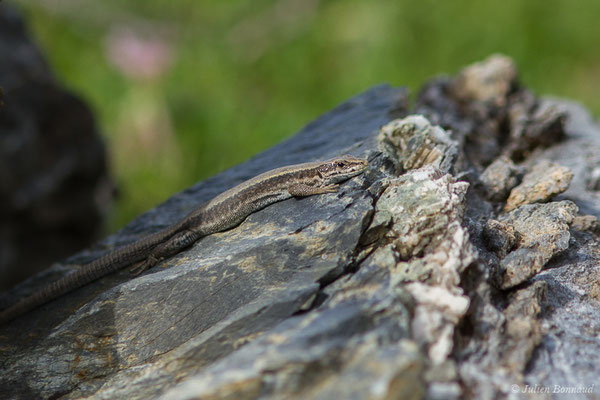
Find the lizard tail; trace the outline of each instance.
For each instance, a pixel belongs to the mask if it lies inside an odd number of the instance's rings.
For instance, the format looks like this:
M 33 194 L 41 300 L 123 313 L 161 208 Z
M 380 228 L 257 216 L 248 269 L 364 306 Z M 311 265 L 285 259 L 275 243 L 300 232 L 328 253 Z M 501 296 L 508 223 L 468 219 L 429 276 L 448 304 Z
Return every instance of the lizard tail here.
M 49 284 L 30 296 L 22 299 L 13 305 L 0 312 L 0 326 L 9 321 L 69 292 L 79 288 L 123 267 L 122 263 L 115 264 L 103 263 L 98 263 L 106 257 L 103 257 Z M 111 252 L 108 256 L 112 256 Z
M 49 284 L 30 296 L 24 298 L 0 312 L 0 326 L 46 303 L 96 280 L 100 278 L 146 258 L 148 251 L 177 231 L 178 227 L 171 227 L 164 230 L 148 236 L 105 255 L 85 265 L 79 269 Z
M 10 321 L 15 318 L 30 311 L 35 308 L 70 291 L 80 287 L 100 277 L 93 278 L 86 273 L 85 268 L 75 271 L 68 275 L 49 284 L 40 290 L 30 296 L 20 300 L 15 304 L 0 312 L 0 325 Z

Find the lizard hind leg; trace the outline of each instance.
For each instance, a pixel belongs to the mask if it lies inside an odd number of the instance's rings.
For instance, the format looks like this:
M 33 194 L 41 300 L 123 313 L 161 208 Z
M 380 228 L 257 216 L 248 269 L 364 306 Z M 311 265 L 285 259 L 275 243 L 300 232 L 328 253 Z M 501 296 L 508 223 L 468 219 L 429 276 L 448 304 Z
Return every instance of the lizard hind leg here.
M 136 276 L 153 267 L 161 261 L 177 253 L 183 249 L 189 246 L 199 239 L 202 235 L 197 232 L 190 230 L 185 230 L 175 235 L 165 242 L 157 246 L 142 263 L 131 268 L 130 272 Z
M 147 270 L 155 266 L 161 260 L 157 258 L 152 255 L 149 255 L 146 260 L 140 262 L 135 265 L 130 269 L 130 273 L 134 276 L 138 276 Z

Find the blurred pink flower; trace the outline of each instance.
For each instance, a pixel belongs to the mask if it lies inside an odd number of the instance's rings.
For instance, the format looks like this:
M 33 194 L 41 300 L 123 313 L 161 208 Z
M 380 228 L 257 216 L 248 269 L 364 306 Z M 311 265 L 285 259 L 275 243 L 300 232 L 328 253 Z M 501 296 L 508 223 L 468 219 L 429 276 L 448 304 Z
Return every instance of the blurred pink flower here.
M 105 40 L 105 48 L 106 56 L 111 63 L 123 74 L 132 79 L 154 79 L 160 77 L 170 66 L 172 59 L 172 48 L 167 41 L 162 38 L 155 35 L 146 35 L 128 28 L 112 28 Z

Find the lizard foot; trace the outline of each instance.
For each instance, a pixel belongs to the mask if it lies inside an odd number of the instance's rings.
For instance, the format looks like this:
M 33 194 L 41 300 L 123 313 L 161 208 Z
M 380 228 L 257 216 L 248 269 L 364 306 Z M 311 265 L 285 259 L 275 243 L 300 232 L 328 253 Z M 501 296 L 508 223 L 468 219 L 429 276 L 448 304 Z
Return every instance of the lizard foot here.
M 153 256 L 149 256 L 146 260 L 138 264 L 130 269 L 130 273 L 134 275 L 134 276 L 138 276 L 158 263 L 159 260 Z

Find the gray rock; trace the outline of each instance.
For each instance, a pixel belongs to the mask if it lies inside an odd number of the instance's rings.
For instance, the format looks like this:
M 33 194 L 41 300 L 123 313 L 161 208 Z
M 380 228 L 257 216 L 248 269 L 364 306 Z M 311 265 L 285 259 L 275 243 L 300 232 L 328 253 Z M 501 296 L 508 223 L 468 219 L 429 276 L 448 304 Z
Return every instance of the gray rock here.
M 333 298 L 338 295 L 355 297 L 359 293 L 377 293 L 381 298 L 380 304 L 386 308 L 398 303 L 410 305 L 412 319 L 406 329 L 411 333 L 410 338 L 420 345 L 429 363 L 425 376 L 427 396 L 433 398 L 454 398 L 461 394 L 455 362 L 449 357 L 453 350 L 453 332 L 468 308 L 469 301 L 460 287 L 460 275 L 476 258 L 476 251 L 469 241 L 469 235 L 460 225 L 468 185 L 464 182 L 457 182 L 450 176 L 430 165 L 420 169 L 413 170 L 398 178 L 386 180 L 386 188 L 376 201 L 374 218 L 364 235 L 373 230 L 380 231 L 383 225 L 385 232 L 379 236 L 378 243 L 372 243 L 363 250 L 369 255 L 360 262 L 360 269 L 353 274 L 341 278 L 324 289 L 324 293 Z M 405 397 L 405 390 L 385 392 L 385 396 L 372 398 Z M 422 391 L 417 384 L 416 389 Z
M 203 238 L 190 250 L 170 259 L 142 277 L 131 280 L 127 271 L 107 277 L 46 305 L 3 328 L 2 346 L 4 353 L 1 360 L 4 373 L 0 378 L 0 392 L 6 399 L 28 393 L 38 397 L 51 397 L 61 393 L 76 397 L 97 393 L 98 397 L 144 398 L 163 392 L 178 381 L 225 357 L 239 347 L 298 313 L 307 312 L 319 298 L 320 288 L 340 276 L 350 264 L 361 234 L 372 215 L 373 199 L 361 186 L 367 184 L 363 176 L 344 185 L 340 193 L 278 203 L 251 216 L 237 229 Z M 256 158 L 244 166 L 239 166 L 182 193 L 134 222 L 121 233 L 108 239 L 103 246 L 121 245 L 142 234 L 173 222 L 215 194 L 256 174 L 280 165 L 327 157 L 342 152 L 366 155 L 375 150 L 377 130 L 406 95 L 404 91 L 381 86 L 349 101 L 319 119 L 293 138 Z M 39 277 L 5 296 L 9 299 L 32 292 L 44 279 Z M 86 261 L 100 253 L 96 251 L 74 257 L 71 261 Z M 68 267 L 56 266 L 46 277 L 68 273 Z M 362 329 L 363 312 L 354 310 L 358 330 Z M 397 375 L 390 375 L 390 386 L 404 373 L 400 368 Z M 19 341 L 25 332 L 33 338 L 26 343 Z M 124 380 L 144 383 L 123 386 Z M 332 344 L 345 342 L 343 338 L 333 338 Z M 159 368 L 163 373 L 147 377 Z
M 426 386 L 420 379 L 424 366 L 424 359 L 417 344 L 407 338 L 409 331 L 409 312 L 398 297 L 393 287 L 372 288 L 340 290 L 322 306 L 310 313 L 289 318 L 241 349 L 210 366 L 177 387 L 169 391 L 161 398 L 168 399 L 209 398 L 231 396 L 236 398 L 281 397 L 302 399 L 353 398 L 387 398 L 391 395 L 405 395 L 409 398 L 421 398 Z
M 520 250 L 522 254 L 538 256 L 526 267 L 536 269 L 536 263 L 543 264 L 544 269 L 515 288 L 504 291 L 496 291 L 491 283 L 495 281 L 493 272 L 506 250 L 510 251 L 513 244 L 510 232 L 506 229 L 495 229 L 497 236 L 495 245 L 490 246 L 490 236 L 486 228 L 485 215 L 490 215 L 477 199 L 478 193 L 470 192 L 471 203 L 480 209 L 467 209 L 466 213 L 472 235 L 471 239 L 476 244 L 482 264 L 468 271 L 463 280 L 465 291 L 471 299 L 471 307 L 457 335 L 459 375 L 474 398 L 523 398 L 528 390 L 581 391 L 577 394 L 552 395 L 557 398 L 588 398 L 597 392 L 592 386 L 600 372 L 597 367 L 600 342 L 597 337 L 595 323 L 600 316 L 595 295 L 599 275 L 596 251 L 598 240 L 594 228 L 594 221 L 600 213 L 600 198 L 586 185 L 589 174 L 596 162 L 600 129 L 583 107 L 563 100 L 538 99 L 533 102 L 550 106 L 564 117 L 564 136 L 556 135 L 553 142 L 539 142 L 537 147 L 528 149 L 524 164 L 531 166 L 543 160 L 551 160 L 570 169 L 573 173 L 571 184 L 557 199 L 570 199 L 588 216 L 577 216 L 574 204 L 564 202 L 524 206 L 517 210 L 528 211 L 515 216 L 520 228 L 515 230 L 517 252 L 525 245 L 534 245 L 538 250 Z M 536 208 L 538 225 L 527 220 Z M 516 302 L 515 294 L 524 290 L 531 292 Z M 556 209 L 546 213 L 540 211 L 550 205 Z
M 530 359 L 525 377 L 525 383 L 558 389 L 554 397 L 559 399 L 590 398 L 597 396 L 598 388 L 594 386 L 600 373 L 600 341 L 599 336 L 600 306 L 597 288 L 600 281 L 600 261 L 598 257 L 598 234 L 592 230 L 583 232 L 576 230 L 572 223 L 570 245 L 564 252 L 550 260 L 545 270 L 533 278 L 534 281 L 544 281 L 547 285 L 546 301 L 543 305 L 544 311 L 541 323 L 543 337 L 541 342 Z M 530 162 L 545 159 L 550 159 L 561 165 L 568 167 L 574 174 L 570 188 L 557 198 L 568 198 L 576 203 L 581 212 L 597 218 L 600 214 L 600 197 L 584 184 L 597 159 L 596 151 L 600 146 L 600 128 L 583 107 L 568 101 L 547 100 L 566 114 L 566 140 L 545 149 L 541 149 L 532 154 Z
M 571 224 L 571 229 L 578 231 L 588 231 L 598 233 L 598 229 L 600 228 L 600 224 L 598 218 L 592 215 L 577 215 L 573 220 Z

